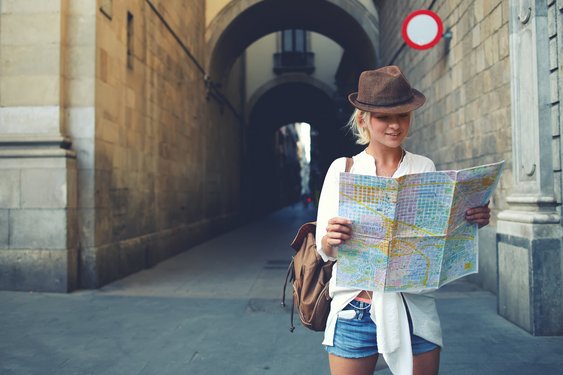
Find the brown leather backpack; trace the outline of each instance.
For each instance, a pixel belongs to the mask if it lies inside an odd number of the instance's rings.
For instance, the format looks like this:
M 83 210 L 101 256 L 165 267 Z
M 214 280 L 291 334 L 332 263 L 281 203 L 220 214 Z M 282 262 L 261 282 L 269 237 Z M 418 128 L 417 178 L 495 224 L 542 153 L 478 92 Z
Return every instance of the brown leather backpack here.
M 303 326 L 316 331 L 324 331 L 330 308 L 331 299 L 328 293 L 328 286 L 332 273 L 333 261 L 324 262 L 316 250 L 315 239 L 316 222 L 310 222 L 301 226 L 291 246 L 296 252 L 291 261 L 285 283 L 281 305 L 285 306 L 285 292 L 288 279 L 293 285 L 293 299 L 290 322 L 290 332 L 295 329 L 293 322 L 294 311 L 296 307 Z
M 293 257 L 288 269 L 283 290 L 282 301 L 282 306 L 285 306 L 285 296 L 288 279 L 293 285 L 293 300 L 290 321 L 290 331 L 293 332 L 295 328 L 293 321 L 294 311 L 296 306 L 301 321 L 304 326 L 314 331 L 324 331 L 330 309 L 331 298 L 329 294 L 329 282 L 332 275 L 333 261 L 324 262 L 317 251 L 315 242 L 316 222 L 308 222 L 301 226 L 291 244 L 296 253 Z M 347 158 L 345 172 L 349 172 L 353 162 L 352 158 Z

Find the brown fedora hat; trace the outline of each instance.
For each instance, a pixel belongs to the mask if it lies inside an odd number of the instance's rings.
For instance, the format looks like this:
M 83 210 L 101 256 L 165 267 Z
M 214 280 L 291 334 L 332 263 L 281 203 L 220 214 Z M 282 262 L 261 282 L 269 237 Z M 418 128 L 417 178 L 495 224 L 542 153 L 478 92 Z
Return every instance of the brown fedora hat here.
M 362 72 L 359 79 L 358 92 L 351 93 L 348 97 L 350 103 L 355 107 L 364 111 L 384 113 L 402 113 L 411 111 L 416 109 L 423 105 L 426 100 L 425 96 L 419 91 L 411 87 L 411 86 L 397 66 L 386 66 L 378 69 Z

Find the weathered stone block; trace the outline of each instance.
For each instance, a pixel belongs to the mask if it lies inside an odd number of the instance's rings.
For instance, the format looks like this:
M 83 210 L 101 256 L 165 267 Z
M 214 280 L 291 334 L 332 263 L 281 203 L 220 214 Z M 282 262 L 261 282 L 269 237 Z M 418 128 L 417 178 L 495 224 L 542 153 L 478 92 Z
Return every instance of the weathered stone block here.
M 529 252 L 527 248 L 520 247 L 500 242 L 498 246 L 499 287 L 498 292 L 499 313 L 519 326 L 529 331 L 531 330 L 530 301 L 529 267 Z
M 53 209 L 45 210 L 30 209 L 26 210 L 10 210 L 10 230 L 11 248 L 28 249 L 67 249 L 67 212 L 63 209 Z
M 60 130 L 60 108 L 57 106 L 17 106 L 13 107 L 0 107 L 0 132 L 8 134 L 59 134 Z
M 473 52 L 475 56 L 476 65 L 475 70 L 476 68 L 476 72 L 480 72 L 484 70 L 486 68 L 485 55 L 485 48 L 483 43 L 481 43 Z
M 0 82 L 0 106 L 49 106 L 59 104 L 60 100 L 60 76 L 55 75 L 43 76 L 28 75 L 24 76 L 3 76 Z
M 488 67 L 494 64 L 498 61 L 499 55 L 499 49 L 498 40 L 495 36 L 491 36 L 491 37 L 486 40 L 485 39 L 484 45 L 485 63 Z
M 548 37 L 555 37 L 557 34 L 557 10 L 555 6 L 548 7 L 547 18 Z
M 502 9 L 502 21 L 503 25 L 508 25 L 509 20 L 510 16 L 510 1 L 502 1 L 501 5 Z
M 482 1 L 484 14 L 486 16 L 496 8 L 502 1 L 503 0 L 490 0 L 488 1 Z
M 6 209 L 0 209 L 0 249 L 9 247 L 9 213 L 10 211 Z
M 32 75 L 58 75 L 60 72 L 60 50 L 49 45 L 0 45 L 0 72 L 3 77 L 11 76 Z
M 560 119 L 560 108 L 561 104 L 559 104 L 551 107 L 551 121 L 552 135 L 555 136 L 560 136 L 560 129 L 559 125 Z
M 77 230 L 80 240 L 81 246 L 86 247 L 90 247 L 94 246 L 95 242 L 95 230 L 96 210 L 93 208 L 77 208 L 77 216 L 80 224 Z
M 496 31 L 500 29 L 503 23 L 502 16 L 502 6 L 497 6 L 492 12 L 489 16 L 490 17 L 491 27 L 491 33 L 495 33 Z
M 560 171 L 561 169 L 561 145 L 559 137 L 552 140 L 552 150 L 553 166 L 553 170 L 556 171 Z
M 97 99 L 96 108 L 97 112 L 101 115 L 100 117 L 114 123 L 116 122 L 119 116 L 119 113 L 122 106 L 122 101 L 121 97 L 117 96 L 114 87 L 101 81 L 97 81 L 96 92 L 96 101 Z
M 498 260 L 496 234 L 496 227 L 488 226 L 479 230 L 479 253 L 478 257 L 479 261 L 479 271 L 477 275 L 471 277 L 471 279 L 475 281 L 483 288 L 495 294 L 498 293 L 498 272 L 497 268 Z
M 80 1 L 72 1 L 68 3 L 69 5 L 68 10 L 69 14 L 74 15 L 88 15 L 95 16 L 97 8 L 96 7 L 96 0 L 84 0 Z
M 66 210 L 67 214 L 66 220 L 67 224 L 67 249 L 72 249 L 80 247 L 80 241 L 78 229 L 78 210 L 75 208 L 70 208 Z
M 558 69 L 550 74 L 549 80 L 550 82 L 550 95 L 551 103 L 555 103 L 559 102 L 559 89 L 558 85 L 559 75 L 560 75 Z
M 557 206 L 558 213 L 561 217 L 561 205 L 562 183 L 563 185 L 562 172 L 560 171 L 555 171 L 554 174 L 554 192 L 556 197 L 558 197 L 558 208 Z M 563 266 L 563 259 L 562 260 L 562 268 Z M 562 275 L 563 273 L 563 268 L 562 270 Z M 563 253 L 562 252 L 562 256 L 563 258 Z
M 61 17 L 59 12 L 53 13 L 42 13 L 36 14 L 26 13 L 4 13 L 0 25 L 0 33 L 2 37 L 3 44 L 18 45 L 59 45 L 61 37 Z
M 508 25 L 506 22 L 501 28 L 498 32 L 499 57 L 499 59 L 503 59 L 509 56 L 509 36 Z
M 68 43 L 73 46 L 80 45 L 95 45 L 95 37 L 96 29 L 95 27 L 96 19 L 94 15 L 82 15 L 76 14 L 68 18 L 68 32 L 69 38 Z M 89 62 L 91 63 L 95 60 L 93 59 Z
M 96 206 L 95 195 L 95 171 L 91 169 L 78 169 L 77 174 L 77 184 L 80 188 L 77 193 L 77 207 L 82 208 L 93 208 Z
M 0 209 L 15 208 L 20 208 L 20 190 L 21 186 L 20 179 L 20 170 L 0 170 Z
M 9 250 L 0 250 L 0 290 L 55 292 L 67 292 L 76 289 L 77 285 L 77 249 L 61 250 L 46 250 L 42 249 L 30 250 L 11 249 Z
M 112 210 L 108 208 L 101 209 L 97 208 L 96 212 L 95 225 L 94 230 L 95 228 L 95 244 L 98 246 L 104 245 L 112 242 L 113 223 L 112 216 Z
M 480 30 L 480 25 L 478 24 L 471 30 L 472 40 L 472 47 L 475 48 L 482 42 Z
M 82 286 L 88 288 L 96 288 L 115 280 L 148 267 L 147 260 L 147 254 L 148 248 L 152 243 L 149 238 L 143 238 L 141 239 L 134 239 L 87 249 L 81 256 L 82 260 L 81 277 L 80 281 Z
M 46 13 L 53 13 L 60 12 L 61 8 L 61 2 L 55 1 L 31 0 L 3 0 L 0 4 L 0 13 L 6 14 L 19 13 L 29 14 Z
M 549 41 L 549 66 L 550 70 L 554 70 L 558 68 L 557 45 L 557 40 L 558 39 L 554 38 Z
M 94 90 L 96 82 L 94 77 L 81 77 L 68 80 L 68 86 L 67 105 L 77 107 L 84 107 L 91 106 L 94 102 L 95 94 L 95 90 Z
M 70 78 L 88 77 L 92 78 L 95 77 L 95 45 L 81 45 L 79 46 L 72 46 L 68 48 L 68 55 L 69 63 L 67 73 Z
M 68 190 L 67 171 L 64 169 L 45 169 L 41 170 L 35 169 L 23 169 L 21 174 L 22 208 L 66 208 L 68 205 Z

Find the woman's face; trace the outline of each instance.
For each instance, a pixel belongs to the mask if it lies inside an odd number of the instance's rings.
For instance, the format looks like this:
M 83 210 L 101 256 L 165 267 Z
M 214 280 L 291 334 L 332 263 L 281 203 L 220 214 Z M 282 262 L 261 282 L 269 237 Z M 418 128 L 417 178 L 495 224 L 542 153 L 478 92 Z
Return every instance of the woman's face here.
M 370 114 L 368 127 L 371 143 L 377 143 L 392 148 L 400 147 L 403 141 L 407 136 L 411 120 L 412 112 L 405 112 L 407 113 L 394 114 L 372 113 Z

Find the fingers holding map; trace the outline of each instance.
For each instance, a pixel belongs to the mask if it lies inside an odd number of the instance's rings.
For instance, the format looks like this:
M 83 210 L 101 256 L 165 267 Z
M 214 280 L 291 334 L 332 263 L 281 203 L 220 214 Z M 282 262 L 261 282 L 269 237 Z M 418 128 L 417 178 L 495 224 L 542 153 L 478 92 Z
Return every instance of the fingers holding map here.
M 341 173 L 340 182 L 339 216 L 348 217 L 352 222 L 352 237 L 339 247 L 336 280 L 338 286 L 368 290 L 396 292 L 434 289 L 461 277 L 478 271 L 478 247 L 477 235 L 478 225 L 467 221 L 465 214 L 468 209 L 486 205 L 498 183 L 504 164 L 503 162 L 454 171 L 443 171 L 414 174 L 393 178 Z

